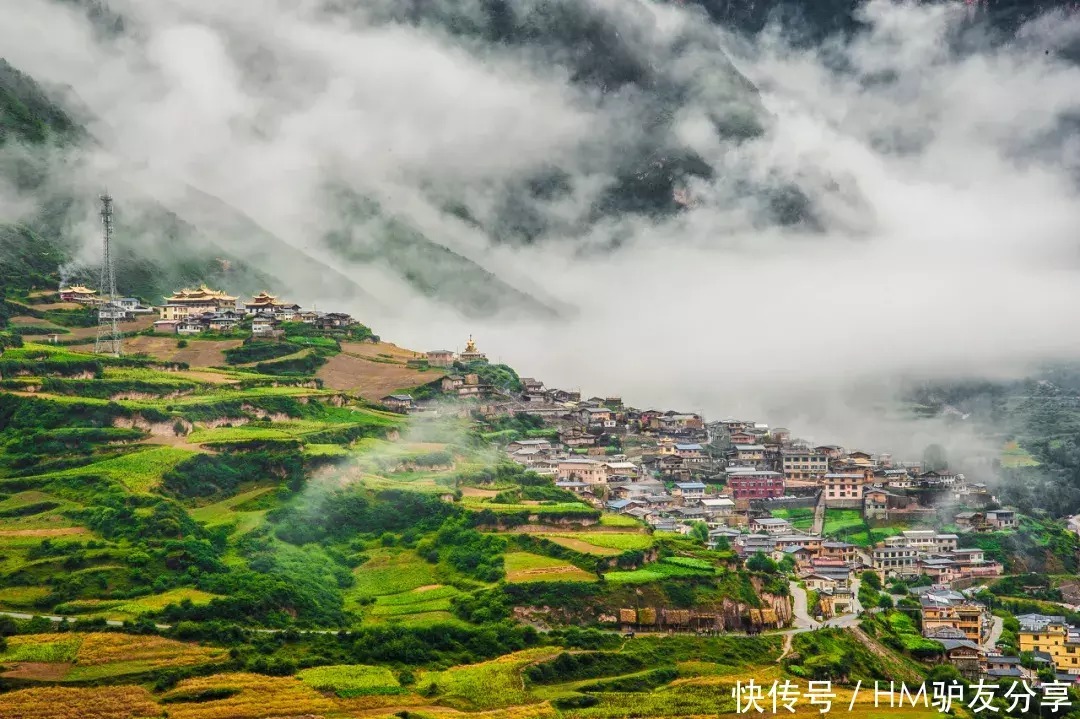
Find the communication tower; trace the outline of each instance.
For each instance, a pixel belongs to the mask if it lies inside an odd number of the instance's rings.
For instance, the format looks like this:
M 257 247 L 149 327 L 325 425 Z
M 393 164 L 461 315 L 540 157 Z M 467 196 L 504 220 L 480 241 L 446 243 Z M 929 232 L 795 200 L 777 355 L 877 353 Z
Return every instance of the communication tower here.
M 121 340 L 117 315 L 120 308 L 117 299 L 114 266 L 110 248 L 113 228 L 112 198 L 107 192 L 100 196 L 101 206 L 100 212 L 103 238 L 103 251 L 99 287 L 99 295 L 101 302 L 98 308 L 99 317 L 97 338 L 95 345 L 95 353 L 121 356 Z

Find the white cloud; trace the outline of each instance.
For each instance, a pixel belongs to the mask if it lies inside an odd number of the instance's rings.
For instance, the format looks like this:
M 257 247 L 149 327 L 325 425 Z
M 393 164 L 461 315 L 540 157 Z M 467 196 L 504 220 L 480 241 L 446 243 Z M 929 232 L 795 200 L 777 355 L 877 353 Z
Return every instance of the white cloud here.
M 532 375 L 645 404 L 679 405 L 719 415 L 735 408 L 810 416 L 846 383 L 912 373 L 953 375 L 1014 370 L 1037 358 L 1077 355 L 1080 336 L 1065 329 L 1080 296 L 1074 235 L 1080 219 L 1077 143 L 1059 128 L 1063 116 L 1080 111 L 1080 69 L 1042 51 L 1077 37 L 1076 18 L 1038 19 L 1021 30 L 1022 43 L 972 41 L 961 9 L 874 1 L 861 10 L 866 29 L 847 42 L 833 40 L 811 48 L 791 45 L 779 31 L 747 39 L 707 23 L 701 13 L 669 5 L 582 0 L 618 28 L 623 51 L 683 93 L 665 97 L 628 87 L 601 91 L 572 82 L 565 49 L 490 43 L 439 24 L 459 7 L 437 4 L 415 25 L 396 19 L 397 5 L 368 5 L 345 16 L 329 14 L 315 2 L 220 3 L 201 0 L 114 3 L 134 31 L 120 42 L 101 43 L 71 10 L 44 0 L 26 0 L 10 10 L 0 40 L 10 61 L 44 80 L 71 85 L 101 120 L 94 128 L 119 169 L 145 162 L 137 177 L 182 179 L 235 205 L 288 241 L 309 250 L 329 219 L 318 197 L 330 176 L 409 218 L 432 238 L 477 259 L 511 282 L 534 287 L 578 307 L 577 316 L 554 323 L 464 320 L 366 269 L 348 267 L 397 301 L 397 315 L 365 316 L 384 336 L 418 347 L 456 345 L 472 330 L 488 351 Z M 669 145 L 693 148 L 714 170 L 712 179 L 691 181 L 693 208 L 670 219 L 626 217 L 598 221 L 579 234 L 591 206 L 645 132 L 641 124 L 654 108 L 673 113 Z M 456 198 L 484 221 L 495 215 L 505 187 L 551 165 L 566 170 L 571 193 L 532 207 L 565 231 L 529 247 L 494 246 L 466 222 L 446 215 L 440 201 Z M 711 121 L 746 109 L 741 80 L 726 69 L 727 53 L 762 93 L 764 136 L 739 143 L 716 136 Z M 762 222 L 763 185 L 796 184 L 809 199 L 819 229 L 781 227 Z M 311 286 L 288 288 L 297 298 L 331 302 Z M 460 6 L 462 19 L 479 19 L 477 6 Z M 521 0 L 511 5 L 520 14 L 536 6 Z M 597 253 L 617 236 L 622 249 Z M 815 419 L 835 430 L 842 420 Z

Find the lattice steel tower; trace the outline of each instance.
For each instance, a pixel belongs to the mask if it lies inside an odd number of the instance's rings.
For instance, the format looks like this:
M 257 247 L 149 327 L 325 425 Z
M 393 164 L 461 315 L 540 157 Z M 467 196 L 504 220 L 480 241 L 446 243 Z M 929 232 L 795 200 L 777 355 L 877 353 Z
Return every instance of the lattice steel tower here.
M 121 356 L 121 338 L 118 324 L 117 311 L 119 310 L 113 261 L 110 248 L 113 228 L 112 207 L 112 197 L 107 193 L 100 196 L 101 204 L 100 214 L 102 223 L 103 241 L 103 252 L 99 286 L 99 296 L 103 300 L 98 309 L 99 315 L 98 330 L 94 353 Z

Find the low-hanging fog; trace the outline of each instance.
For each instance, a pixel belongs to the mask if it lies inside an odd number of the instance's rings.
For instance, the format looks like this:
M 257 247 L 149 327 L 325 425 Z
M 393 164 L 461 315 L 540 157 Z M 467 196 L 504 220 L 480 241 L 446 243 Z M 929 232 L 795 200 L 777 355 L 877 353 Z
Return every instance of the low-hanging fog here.
M 644 81 L 584 81 L 574 46 L 492 40 L 480 1 L 426 4 L 301 0 L 222 3 L 215 0 L 110 0 L 109 7 L 125 20 L 122 34 L 104 30 L 71 1 L 21 0 L 5 11 L 0 47 L 9 62 L 44 83 L 67 89 L 95 141 L 78 179 L 91 197 L 107 182 L 121 206 L 126 194 L 151 193 L 167 204 L 177 183 L 186 183 L 235 207 L 286 242 L 354 277 L 381 302 L 346 306 L 388 340 L 419 349 L 460 348 L 470 332 L 490 356 L 555 385 L 623 396 L 630 403 L 758 417 L 825 440 L 890 447 L 925 446 L 925 437 L 868 409 L 886 398 L 896 377 L 1008 376 L 1039 360 L 1080 357 L 1074 310 L 1080 303 L 1080 141 L 1080 70 L 1060 51 L 1080 39 L 1080 18 L 1060 13 L 1035 17 L 1008 38 L 979 26 L 967 5 L 871 2 L 860 9 L 858 32 L 811 43 L 780 24 L 752 36 L 713 23 L 695 6 L 626 0 L 579 0 L 583 14 L 616 28 L 619 48 L 600 55 L 640 68 Z M 555 318 L 518 313 L 471 320 L 417 292 L 373 263 L 351 263 L 316 240 L 341 222 L 325 198 L 328 183 L 360 194 L 559 313 Z M 628 155 L 654 145 L 661 173 L 670 154 L 693 154 L 710 170 L 679 177 L 679 212 L 597 211 Z M 300 282 L 277 292 L 305 304 L 335 305 L 317 286 Z M 528 180 L 555 169 L 559 193 L 513 192 Z M 236 249 L 281 278 L 289 269 L 235 237 Z M 798 218 L 783 219 L 773 205 L 795 187 Z M 522 215 L 541 228 L 526 238 L 500 227 Z M 537 12 L 542 0 L 513 0 L 511 13 Z M 350 228 L 353 243 L 366 242 L 363 225 Z M 26 202 L 6 191 L 2 209 Z

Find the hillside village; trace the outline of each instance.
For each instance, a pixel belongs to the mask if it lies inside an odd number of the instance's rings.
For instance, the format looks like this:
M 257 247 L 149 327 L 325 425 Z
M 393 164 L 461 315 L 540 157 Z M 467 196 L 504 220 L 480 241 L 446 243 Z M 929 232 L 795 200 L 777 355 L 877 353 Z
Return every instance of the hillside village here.
M 528 476 L 548 481 L 553 492 L 512 506 L 492 492 L 454 480 L 455 493 L 438 487 L 442 499 L 475 512 L 521 511 L 548 551 L 592 546 L 582 540 L 590 530 L 641 532 L 650 537 L 678 537 L 711 551 L 723 566 L 784 579 L 763 594 L 773 606 L 741 607 L 734 626 L 754 632 L 791 626 L 799 633 L 830 626 L 851 627 L 879 612 L 914 616 L 918 637 L 906 636 L 905 650 L 928 652 L 953 665 L 961 676 L 1080 682 L 1080 632 L 1069 609 L 1080 602 L 1080 587 L 1062 613 L 1004 612 L 988 588 L 1005 581 L 1007 556 L 982 544 L 979 537 L 1016 535 L 1025 519 L 1016 508 L 1002 506 L 987 484 L 993 466 L 961 461 L 955 470 L 938 446 L 918 460 L 801 439 L 793 430 L 743 418 L 713 419 L 677 409 L 635 409 L 618 397 L 583 397 L 580 391 L 547 387 L 542 381 L 490 362 L 471 336 L 460 350 L 401 351 L 366 355 L 357 373 L 393 366 L 412 371 L 411 381 L 386 394 L 367 395 L 367 402 L 406 423 L 444 417 L 468 419 L 485 445 Z M 331 392 L 314 365 L 296 365 L 292 347 L 268 351 L 303 339 L 311 345 L 300 353 L 333 358 L 347 332 L 360 343 L 379 340 L 347 313 L 310 311 L 263 291 L 247 300 L 207 287 L 178 290 L 156 307 L 144 306 L 136 297 L 105 305 L 87 287 L 66 285 L 58 292 L 59 301 L 80 305 L 138 328 L 125 334 L 172 337 L 171 343 L 230 341 L 226 354 L 231 383 L 255 370 L 275 382 L 305 387 L 312 375 L 319 392 Z M 732 618 L 714 609 L 641 606 L 599 616 L 600 623 L 631 636 L 654 631 L 728 631 Z M 596 563 L 597 574 L 612 581 L 627 560 L 630 575 L 655 565 L 656 546 Z M 450 452 L 430 451 L 426 466 L 455 467 Z M 9 381 L 36 392 L 35 379 Z M 675 556 L 661 561 L 702 562 L 699 557 Z M 357 400 L 345 394 L 326 398 L 342 404 Z M 687 563 L 684 577 L 702 570 Z M 559 572 L 582 572 L 567 563 Z M 258 356 L 269 361 L 233 363 Z M 64 342 L 57 333 L 45 341 Z

